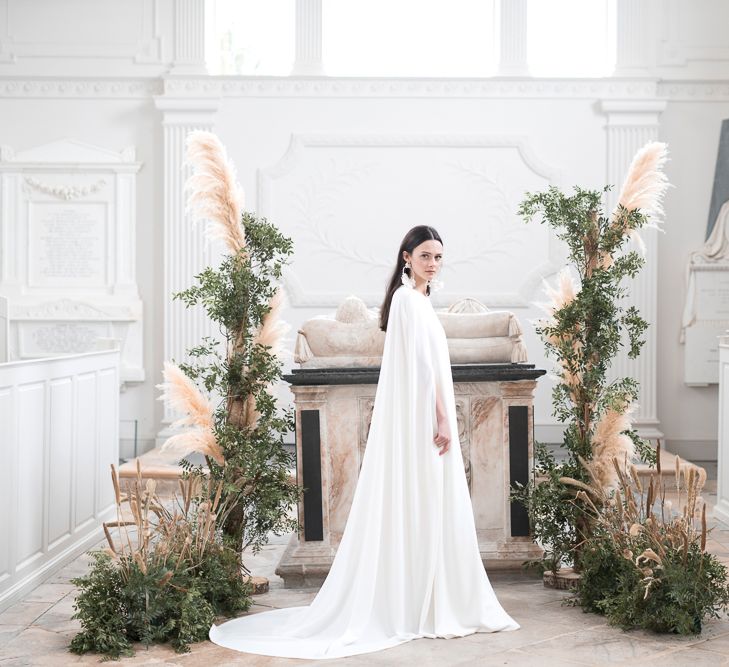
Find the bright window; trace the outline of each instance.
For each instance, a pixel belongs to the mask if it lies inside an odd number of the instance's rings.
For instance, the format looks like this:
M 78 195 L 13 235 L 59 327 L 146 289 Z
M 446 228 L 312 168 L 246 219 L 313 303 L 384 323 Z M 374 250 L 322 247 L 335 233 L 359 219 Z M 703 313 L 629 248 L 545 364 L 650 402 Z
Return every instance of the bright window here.
M 595 77 L 611 76 L 615 68 L 615 0 L 528 0 L 527 56 L 530 73 L 534 76 Z
M 295 0 L 206 0 L 206 59 L 209 73 L 223 75 L 274 75 L 285 76 L 290 74 L 293 66 L 295 49 Z
M 488 76 L 495 73 L 494 0 L 323 0 L 323 59 L 325 74 L 336 76 L 371 76 L 460 77 Z

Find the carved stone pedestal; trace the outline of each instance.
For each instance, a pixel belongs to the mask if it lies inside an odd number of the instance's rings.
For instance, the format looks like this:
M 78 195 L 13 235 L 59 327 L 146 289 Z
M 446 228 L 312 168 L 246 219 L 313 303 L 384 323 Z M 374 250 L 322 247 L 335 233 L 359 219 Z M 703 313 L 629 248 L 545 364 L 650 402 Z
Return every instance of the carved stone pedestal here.
M 297 510 L 302 530 L 292 538 L 276 570 L 287 588 L 320 585 L 327 575 L 343 533 L 357 481 L 370 423 L 379 368 L 332 368 L 328 369 L 296 369 L 284 379 L 291 383 L 296 405 L 297 481 L 307 489 Z M 527 513 L 523 507 L 509 502 L 510 485 L 516 482 L 526 483 L 531 472 L 533 441 L 533 393 L 537 378 L 546 372 L 529 364 L 471 364 L 452 366 L 460 441 L 472 502 L 481 555 L 487 570 L 519 568 L 524 561 L 541 556 L 541 550 L 530 540 Z

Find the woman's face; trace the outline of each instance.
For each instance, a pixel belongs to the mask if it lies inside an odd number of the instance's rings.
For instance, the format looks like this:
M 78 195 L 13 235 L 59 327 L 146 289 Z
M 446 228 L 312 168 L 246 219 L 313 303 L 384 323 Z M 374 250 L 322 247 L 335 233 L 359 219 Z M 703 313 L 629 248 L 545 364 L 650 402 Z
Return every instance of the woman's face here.
M 443 255 L 443 247 L 440 241 L 434 240 L 428 240 L 415 247 L 411 255 L 406 251 L 403 252 L 403 256 L 406 261 L 410 261 L 413 271 L 413 275 L 417 287 L 433 279 L 439 271 L 441 266 Z

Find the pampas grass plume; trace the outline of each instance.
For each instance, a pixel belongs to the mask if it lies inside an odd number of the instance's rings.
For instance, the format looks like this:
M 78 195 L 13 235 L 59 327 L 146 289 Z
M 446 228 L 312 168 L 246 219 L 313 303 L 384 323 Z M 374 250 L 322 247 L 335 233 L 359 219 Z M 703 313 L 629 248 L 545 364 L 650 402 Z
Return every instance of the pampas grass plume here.
M 158 399 L 167 402 L 171 409 L 184 415 L 171 424 L 172 428 L 189 425 L 213 430 L 213 408 L 210 402 L 200 391 L 193 381 L 177 366 L 169 362 L 165 362 L 163 372 L 164 382 L 156 386 L 163 392 Z
M 162 451 L 169 451 L 176 452 L 183 456 L 193 451 L 212 458 L 220 465 L 224 465 L 224 456 L 213 432 L 206 429 L 197 428 L 190 429 L 170 437 L 162 446 Z
M 241 223 L 241 213 L 243 205 L 243 193 L 236 179 L 235 169 L 218 137 L 211 132 L 196 130 L 187 134 L 187 162 L 192 165 L 194 172 L 187 182 L 185 187 L 189 191 L 188 208 L 195 218 L 209 220 L 207 232 L 210 237 L 223 239 L 232 255 L 237 255 L 246 245 L 244 230 Z
M 649 142 L 636 153 L 629 168 L 618 198 L 619 204 L 628 211 L 640 210 L 644 213 L 659 216 L 663 215 L 662 201 L 669 184 L 663 169 L 668 157 L 667 144 L 660 142 Z
M 606 490 L 616 488 L 619 483 L 618 473 L 613 462 L 615 459 L 624 470 L 625 465 L 631 461 L 635 454 L 635 448 L 632 439 L 623 432 L 632 428 L 630 416 L 635 406 L 629 406 L 622 412 L 613 408 L 607 408 L 596 424 L 592 440 L 593 446 L 593 457 L 588 465 L 597 482 Z
M 256 342 L 262 345 L 269 346 L 272 353 L 277 355 L 281 350 L 283 338 L 290 328 L 288 324 L 281 319 L 281 313 L 285 304 L 285 295 L 283 287 L 279 287 L 269 303 L 270 310 L 264 317 L 262 323 L 256 336 Z

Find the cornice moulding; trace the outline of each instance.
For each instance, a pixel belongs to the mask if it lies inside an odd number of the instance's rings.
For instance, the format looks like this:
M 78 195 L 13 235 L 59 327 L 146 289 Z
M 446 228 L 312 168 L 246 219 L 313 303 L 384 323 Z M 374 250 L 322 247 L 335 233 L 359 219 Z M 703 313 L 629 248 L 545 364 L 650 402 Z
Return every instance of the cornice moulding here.
M 605 99 L 643 99 L 647 98 L 686 101 L 729 101 L 729 80 L 676 80 L 645 77 L 592 79 L 505 77 L 474 79 L 378 78 L 321 77 L 178 76 L 118 78 L 91 77 L 52 78 L 0 76 L 0 98 L 42 98 L 57 99 L 92 98 L 147 99 L 152 96 L 161 99 L 184 99 L 253 97 L 408 98 Z

